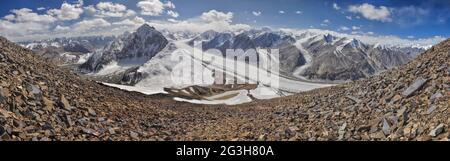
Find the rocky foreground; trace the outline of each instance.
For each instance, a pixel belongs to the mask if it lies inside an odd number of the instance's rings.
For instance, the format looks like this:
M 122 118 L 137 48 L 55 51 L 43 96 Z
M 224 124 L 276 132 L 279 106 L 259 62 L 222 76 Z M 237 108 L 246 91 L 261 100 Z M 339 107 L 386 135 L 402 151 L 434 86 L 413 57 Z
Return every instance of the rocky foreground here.
M 137 93 L 123 91 L 101 85 L 93 81 L 81 78 L 69 71 L 60 68 L 36 56 L 30 51 L 0 37 L 0 140 L 446 140 L 450 139 L 449 125 L 450 121 L 450 40 L 446 40 L 427 51 L 409 63 L 398 68 L 364 80 L 352 82 L 333 87 L 314 90 L 287 97 L 270 100 L 259 101 L 236 106 L 217 106 L 195 105 L 174 101 L 162 95 L 148 96 Z

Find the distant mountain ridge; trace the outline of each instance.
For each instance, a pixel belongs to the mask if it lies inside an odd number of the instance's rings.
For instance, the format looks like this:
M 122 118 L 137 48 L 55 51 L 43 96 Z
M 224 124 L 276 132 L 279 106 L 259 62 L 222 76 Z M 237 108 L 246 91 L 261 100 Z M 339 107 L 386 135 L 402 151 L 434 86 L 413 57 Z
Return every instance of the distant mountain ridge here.
M 80 69 L 85 73 L 95 73 L 100 71 L 112 63 L 116 63 L 117 68 L 123 70 L 133 67 L 139 67 L 151 61 L 153 57 L 162 51 L 170 43 L 174 42 L 185 41 L 188 45 L 193 46 L 195 41 L 201 42 L 203 50 L 212 49 L 217 49 L 225 53 L 225 49 L 248 49 L 263 48 L 280 49 L 280 67 L 281 73 L 287 76 L 303 79 L 332 81 L 351 80 L 356 80 L 370 76 L 405 63 L 419 54 L 424 51 L 424 47 L 415 45 L 406 47 L 402 46 L 375 44 L 366 43 L 360 40 L 354 38 L 342 37 L 342 35 L 329 32 L 317 32 L 314 30 L 306 30 L 299 32 L 293 32 L 282 30 L 272 30 L 268 28 L 257 29 L 253 29 L 237 32 L 218 32 L 211 30 L 202 33 L 172 32 L 165 30 L 159 31 L 149 25 L 145 24 L 132 33 L 127 32 L 111 40 L 103 47 L 95 46 L 96 51 L 91 53 L 85 61 L 77 61 L 82 63 Z M 66 45 L 65 50 L 74 51 L 85 52 L 87 47 L 75 44 L 76 45 Z M 32 49 L 36 44 L 31 43 L 24 46 Z M 177 47 L 173 45 L 170 50 L 164 52 L 173 51 Z M 52 41 L 48 41 L 47 48 L 52 45 Z M 58 54 L 59 50 L 52 53 Z M 163 66 L 164 62 L 158 62 Z M 142 75 L 136 72 L 135 75 Z

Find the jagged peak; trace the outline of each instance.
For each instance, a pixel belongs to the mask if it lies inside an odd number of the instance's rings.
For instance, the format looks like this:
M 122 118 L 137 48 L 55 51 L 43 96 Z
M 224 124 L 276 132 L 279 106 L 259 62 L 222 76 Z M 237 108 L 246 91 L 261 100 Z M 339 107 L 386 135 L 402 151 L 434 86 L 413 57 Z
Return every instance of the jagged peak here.
M 144 24 L 140 26 L 137 30 L 145 30 L 143 29 L 148 30 L 155 30 L 155 28 L 154 27 L 147 24 Z
M 328 43 L 330 43 L 334 41 L 335 37 L 329 33 L 324 35 L 324 40 Z
M 157 30 L 153 27 L 147 24 L 143 24 L 143 25 L 139 27 L 136 31 L 136 32 L 140 34 L 151 33 Z

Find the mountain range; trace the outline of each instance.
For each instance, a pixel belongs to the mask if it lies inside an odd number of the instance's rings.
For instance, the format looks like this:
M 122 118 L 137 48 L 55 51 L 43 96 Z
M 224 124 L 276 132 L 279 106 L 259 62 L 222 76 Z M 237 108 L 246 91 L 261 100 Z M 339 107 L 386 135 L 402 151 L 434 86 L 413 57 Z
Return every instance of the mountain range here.
M 28 49 L 0 37 L 0 140 L 144 140 L 310 140 L 450 140 L 449 125 L 450 71 L 450 40 L 441 42 L 404 64 L 369 78 L 294 94 L 290 96 L 266 100 L 256 100 L 246 104 L 230 106 L 220 105 L 198 105 L 177 101 L 163 94 L 149 95 L 112 88 L 75 73 L 47 60 Z
M 32 42 L 22 42 L 23 45 L 47 57 L 58 57 L 65 56 L 65 62 L 81 64 L 79 68 L 84 73 L 119 73 L 129 78 L 129 74 L 123 72 L 128 69 L 135 68 L 143 68 L 144 64 L 159 61 L 158 63 L 165 63 L 158 60 L 151 59 L 158 54 L 165 55 L 160 52 L 169 47 L 172 52 L 178 47 L 173 44 L 180 41 L 193 47 L 195 41 L 202 42 L 202 50 L 217 49 L 225 53 L 225 49 L 250 49 L 263 48 L 280 49 L 280 70 L 283 75 L 299 79 L 321 81 L 337 81 L 356 80 L 370 76 L 405 63 L 424 51 L 425 47 L 409 46 L 390 46 L 366 43 L 354 38 L 340 37 L 327 33 L 308 31 L 300 32 L 276 31 L 266 28 L 235 32 L 218 32 L 211 30 L 199 34 L 178 32 L 172 32 L 165 30 L 160 31 L 145 24 L 132 33 L 127 32 L 117 37 L 86 37 L 49 40 L 40 43 Z M 67 53 L 77 53 L 76 56 L 67 56 Z M 140 70 L 142 76 L 149 72 Z M 110 83 L 121 83 L 114 81 Z

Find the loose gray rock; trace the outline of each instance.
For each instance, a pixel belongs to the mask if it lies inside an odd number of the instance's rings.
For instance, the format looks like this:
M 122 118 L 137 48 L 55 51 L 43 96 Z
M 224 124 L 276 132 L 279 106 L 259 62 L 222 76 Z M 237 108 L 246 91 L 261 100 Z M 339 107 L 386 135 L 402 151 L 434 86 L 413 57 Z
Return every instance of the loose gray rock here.
M 389 136 L 391 132 L 389 123 L 388 123 L 386 119 L 383 119 L 383 124 L 382 129 L 383 133 L 387 136 L 388 134 Z
M 438 92 L 437 92 L 431 96 L 430 99 L 431 100 L 437 99 L 438 98 L 443 97 L 442 93 Z
M 60 98 L 60 102 L 59 102 L 61 107 L 62 107 L 68 111 L 71 111 L 72 109 L 71 105 L 70 105 L 68 100 L 66 99 L 64 95 L 63 94 Z
M 6 98 L 6 94 L 4 93 L 6 93 L 4 89 L 1 87 L 0 88 L 0 103 L 4 101 Z
M 414 92 L 420 89 L 427 81 L 427 79 L 419 78 L 417 78 L 412 85 L 411 85 L 404 91 L 402 93 L 403 96 L 407 97 L 411 96 Z
M 428 115 L 432 113 L 437 107 L 435 105 L 431 105 L 427 111 L 427 113 Z
M 356 103 L 360 103 L 361 101 L 361 100 L 355 97 L 351 96 L 346 96 L 346 97 Z
M 338 133 L 339 135 L 338 140 L 342 140 L 344 136 L 345 132 L 345 131 L 347 124 L 345 121 L 343 124 L 339 129 Z
M 0 137 L 2 137 L 6 132 L 6 131 L 3 126 L 0 125 Z
M 6 60 L 6 58 L 3 53 L 0 53 L 0 62 L 5 62 Z
M 38 95 L 42 93 L 42 91 L 36 86 L 32 84 L 28 84 L 27 89 L 28 91 L 35 95 Z
M 436 128 L 431 131 L 430 131 L 429 135 L 433 137 L 435 137 L 442 133 L 444 128 L 444 124 L 442 123 L 440 124 L 436 127 Z
M 131 131 L 130 133 L 130 137 L 137 140 L 138 138 L 139 140 L 139 136 L 138 133 Z

